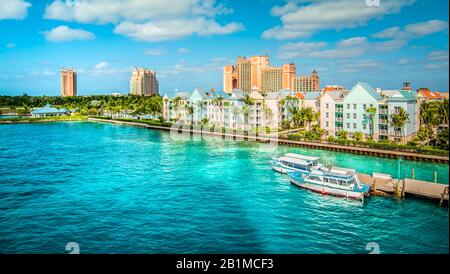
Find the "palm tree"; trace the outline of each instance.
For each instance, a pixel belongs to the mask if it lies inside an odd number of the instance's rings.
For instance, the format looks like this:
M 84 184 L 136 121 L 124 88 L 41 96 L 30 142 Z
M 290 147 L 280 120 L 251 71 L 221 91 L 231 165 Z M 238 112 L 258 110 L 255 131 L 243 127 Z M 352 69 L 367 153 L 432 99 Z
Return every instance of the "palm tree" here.
M 248 129 L 248 127 L 247 127 L 249 122 L 248 120 L 251 108 L 250 110 L 250 107 L 254 104 L 254 100 L 247 94 L 247 96 L 246 94 L 243 100 L 244 104 L 244 105 L 242 109 L 242 114 L 243 112 L 244 116 L 245 129 Z
M 358 142 L 359 142 L 363 139 L 363 135 L 362 132 L 356 132 L 354 133 L 353 134 L 353 139 L 357 141 Z
M 236 130 L 237 126 L 237 120 L 238 116 L 240 113 L 241 112 L 239 108 L 235 106 L 232 106 L 232 110 L 231 110 L 234 117 L 234 124 L 233 126 Z
M 302 109 L 301 109 L 296 106 L 291 106 L 290 108 L 289 106 L 289 111 L 291 118 L 290 122 L 295 126 L 293 127 L 300 127 L 303 119 Z
M 187 103 L 184 107 L 188 113 L 190 117 L 190 124 L 192 127 L 193 122 L 193 118 L 194 108 L 192 105 L 188 104 Z
M 366 111 L 369 115 L 370 121 L 369 129 L 370 127 L 370 136 L 371 140 L 373 140 L 374 134 L 374 120 L 377 109 L 374 107 L 370 107 L 366 109 Z
M 409 113 L 407 113 L 401 106 L 398 111 L 398 113 L 394 114 L 391 115 L 391 119 L 390 122 L 391 126 L 395 127 L 396 128 L 400 128 L 401 133 L 403 137 L 403 142 L 405 141 L 406 137 L 404 132 L 404 128 L 405 124 L 409 121 Z

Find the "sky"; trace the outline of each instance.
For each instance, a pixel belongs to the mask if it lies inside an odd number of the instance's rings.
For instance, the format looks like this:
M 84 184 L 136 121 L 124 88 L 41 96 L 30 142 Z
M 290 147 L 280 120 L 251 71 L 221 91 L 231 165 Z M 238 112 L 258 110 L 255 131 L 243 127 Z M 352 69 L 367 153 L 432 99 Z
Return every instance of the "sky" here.
M 398 89 L 404 81 L 410 81 L 413 88 L 427 87 L 439 91 L 449 91 L 449 0 L 443 0 L 275 0 L 69 0 L 0 0 L 0 95 L 60 95 L 60 71 L 63 67 L 76 69 L 78 76 L 78 95 L 128 93 L 131 69 L 135 66 L 156 70 L 161 94 L 173 95 L 177 91 L 191 91 L 195 88 L 222 90 L 223 86 L 222 69 L 224 65 L 233 64 L 237 56 L 269 55 L 271 66 L 278 66 L 292 62 L 296 63 L 297 75 L 309 75 L 313 69 L 318 70 L 322 85 L 340 85 L 350 88 L 360 81 L 384 89 Z

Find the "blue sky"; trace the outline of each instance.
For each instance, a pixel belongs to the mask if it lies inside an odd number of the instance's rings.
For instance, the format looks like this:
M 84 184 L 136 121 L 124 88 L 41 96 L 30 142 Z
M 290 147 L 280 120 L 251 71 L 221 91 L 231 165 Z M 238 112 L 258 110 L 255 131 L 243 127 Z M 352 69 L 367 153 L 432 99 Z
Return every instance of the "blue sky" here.
M 448 0 L 352 0 L 316 1 L 296 0 L 291 1 L 263 0 L 242 1 L 232 0 L 82 0 L 60 1 L 0 0 L 0 95 L 18 95 L 25 92 L 31 95 L 60 95 L 59 71 L 63 67 L 74 67 L 78 72 L 78 91 L 80 95 L 128 92 L 130 72 L 133 66 L 143 66 L 157 71 L 161 94 L 174 94 L 175 90 L 189 91 L 196 87 L 222 89 L 222 65 L 233 63 L 237 55 L 246 56 L 268 54 L 274 67 L 289 62 L 295 62 L 298 76 L 308 74 L 314 69 L 318 70 L 322 85 L 343 85 L 350 89 L 357 81 L 365 81 L 376 87 L 391 89 L 399 88 L 405 80 L 411 81 L 414 88 L 425 87 L 441 91 L 449 91 L 449 65 Z

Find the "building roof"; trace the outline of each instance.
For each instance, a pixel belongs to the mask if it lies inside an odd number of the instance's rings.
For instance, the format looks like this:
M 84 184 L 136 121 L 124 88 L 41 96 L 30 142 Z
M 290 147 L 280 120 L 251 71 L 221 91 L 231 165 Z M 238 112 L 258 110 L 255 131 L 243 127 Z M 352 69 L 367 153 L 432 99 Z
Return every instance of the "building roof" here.
M 243 94 L 242 90 L 238 89 L 233 89 L 230 96 L 229 95 L 229 99 L 235 100 L 239 100 L 244 98 L 244 92 Z
M 386 99 L 389 101 L 410 101 L 415 100 L 417 99 L 415 93 L 416 92 L 404 90 L 384 90 L 380 92 L 384 97 Z
M 175 97 L 179 97 L 184 100 L 188 100 L 190 96 L 190 93 L 186 92 L 177 92 L 173 98 L 171 99 L 177 98 Z
M 306 97 L 302 94 L 304 93 L 298 92 L 294 95 L 299 99 L 303 99 Z
M 315 100 L 320 96 L 320 92 L 307 92 L 305 96 L 304 97 L 305 100 Z
M 293 91 L 284 89 L 282 90 L 280 90 L 279 93 L 280 98 L 283 99 L 287 97 L 288 96 L 293 96 L 296 94 Z
M 433 92 L 429 90 L 421 89 L 423 90 L 419 90 L 419 94 L 426 98 L 426 99 L 431 100 L 436 100 L 443 99 L 443 98 L 440 92 Z
M 220 97 L 224 99 L 227 99 L 231 96 L 226 93 L 222 91 L 214 91 L 216 92 L 212 92 L 210 96 L 212 98 L 218 98 Z
M 280 92 L 268 92 L 267 94 L 266 92 L 265 99 L 268 100 L 277 100 L 277 99 L 280 94 Z
M 191 100 L 198 99 L 202 100 L 206 98 L 207 98 L 207 96 L 205 92 L 202 91 L 204 90 L 198 89 L 196 87 L 192 93 L 189 98 Z
M 264 97 L 256 90 L 252 90 L 252 91 L 249 96 L 253 99 L 256 100 L 264 100 Z
M 362 82 L 358 82 L 352 89 L 350 92 L 352 91 L 359 86 L 366 90 L 373 98 L 377 100 L 381 100 L 383 99 L 381 95 L 377 93 L 375 89 L 371 87 L 368 83 Z
M 52 105 L 47 104 L 42 108 L 37 109 L 32 111 L 31 114 L 62 114 L 70 112 L 65 108 L 58 109 L 54 107 L 50 106 Z
M 343 101 L 344 97 L 350 92 L 347 90 L 337 90 L 333 91 L 330 91 L 323 94 L 327 94 L 335 101 Z

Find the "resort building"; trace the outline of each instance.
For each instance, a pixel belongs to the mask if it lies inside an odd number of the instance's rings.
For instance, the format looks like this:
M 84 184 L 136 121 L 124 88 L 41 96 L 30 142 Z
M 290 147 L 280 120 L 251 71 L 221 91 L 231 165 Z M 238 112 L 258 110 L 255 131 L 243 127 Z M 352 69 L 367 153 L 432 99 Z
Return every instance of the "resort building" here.
M 72 112 L 64 108 L 59 109 L 48 104 L 44 106 L 44 107 L 36 109 L 32 111 L 31 112 L 31 116 L 34 117 L 42 117 L 57 116 L 61 116 L 68 115 Z
M 311 76 L 298 76 L 293 79 L 293 85 L 292 83 L 293 91 L 298 92 L 306 93 L 312 91 L 320 91 L 320 78 L 316 70 L 312 71 Z
M 362 133 L 364 138 L 368 139 L 371 135 L 376 140 L 391 140 L 399 142 L 411 140 L 419 127 L 418 120 L 419 106 L 415 92 L 408 90 L 376 90 L 366 83 L 358 83 L 349 91 L 344 90 L 328 92 L 324 92 L 319 96 L 320 123 L 321 127 L 327 130 L 328 136 L 337 136 L 336 133 L 340 131 L 347 131 L 351 139 L 356 132 Z M 408 117 L 403 125 L 399 126 L 392 122 L 392 115 L 398 115 L 402 112 L 401 108 Z
M 159 86 L 155 71 L 142 68 L 137 68 L 133 68 L 130 83 L 130 95 L 147 96 L 157 95 L 159 94 L 158 90 Z
M 245 93 L 249 93 L 255 89 L 263 95 L 269 92 L 276 92 L 282 89 L 299 92 L 316 91 L 320 91 L 320 82 L 317 72 L 314 70 L 311 76 L 295 76 L 296 72 L 295 63 L 284 64 L 280 67 L 274 67 L 270 66 L 270 61 L 268 56 L 237 57 L 236 65 L 228 65 L 223 68 L 223 89 L 227 94 L 231 93 L 233 89 L 240 89 Z
M 319 100 L 320 122 L 320 126 L 327 131 L 328 136 L 336 136 L 336 132 L 343 130 L 343 101 L 345 97 L 349 91 L 345 90 L 339 90 L 335 91 L 323 92 L 318 99 Z
M 181 121 L 195 125 L 206 125 L 237 129 L 266 128 L 277 129 L 292 125 L 292 108 L 311 108 L 313 112 L 321 114 L 316 121 L 312 121 L 311 125 L 317 123 L 327 131 L 327 135 L 336 137 L 340 131 L 348 132 L 348 137 L 353 138 L 358 131 L 366 140 L 372 137 L 376 140 L 390 140 L 398 142 L 403 142 L 411 140 L 419 129 L 419 107 L 415 90 L 387 90 L 375 89 L 366 83 L 358 83 L 350 90 L 341 89 L 325 92 L 311 91 L 306 94 L 283 89 L 262 94 L 254 87 L 249 94 L 239 89 L 233 89 L 230 94 L 221 91 L 207 92 L 197 89 L 190 93 L 178 93 L 173 97 L 163 96 L 163 119 L 174 121 Z M 406 117 L 403 122 L 393 121 L 394 115 Z
M 64 67 L 61 71 L 61 96 L 65 97 L 68 96 L 77 96 L 77 74 L 75 70 L 73 69 L 64 69 Z

